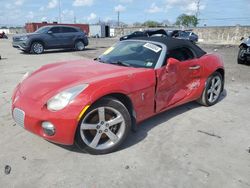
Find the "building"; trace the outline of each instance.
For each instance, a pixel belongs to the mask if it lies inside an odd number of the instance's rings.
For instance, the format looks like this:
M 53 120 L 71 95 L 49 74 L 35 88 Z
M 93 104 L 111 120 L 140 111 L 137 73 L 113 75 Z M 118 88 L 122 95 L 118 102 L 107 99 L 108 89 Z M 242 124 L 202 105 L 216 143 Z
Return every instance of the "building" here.
M 102 38 L 106 37 L 110 37 L 110 30 L 109 26 L 108 26 L 104 24 L 95 24 L 93 25 L 89 25 L 89 36 L 91 37 Z

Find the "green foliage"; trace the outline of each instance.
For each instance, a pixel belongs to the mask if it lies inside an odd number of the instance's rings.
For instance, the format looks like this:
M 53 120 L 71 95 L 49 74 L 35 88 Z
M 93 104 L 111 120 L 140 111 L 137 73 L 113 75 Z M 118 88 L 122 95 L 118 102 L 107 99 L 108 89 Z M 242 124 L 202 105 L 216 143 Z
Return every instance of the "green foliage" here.
M 149 20 L 149 21 L 144 22 L 143 25 L 143 26 L 150 27 L 157 27 L 161 25 L 158 23 L 159 22 Z
M 178 17 L 176 21 L 176 25 L 180 26 L 191 27 L 191 26 L 195 27 L 197 26 L 199 22 L 198 18 L 194 15 L 190 15 L 182 14 L 179 16 Z

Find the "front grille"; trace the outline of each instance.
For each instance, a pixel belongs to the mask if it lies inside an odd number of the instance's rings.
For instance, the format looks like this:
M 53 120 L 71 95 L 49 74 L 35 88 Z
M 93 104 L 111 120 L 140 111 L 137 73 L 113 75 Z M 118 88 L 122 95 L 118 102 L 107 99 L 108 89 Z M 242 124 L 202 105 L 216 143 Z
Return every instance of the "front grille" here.
M 13 110 L 13 117 L 16 123 L 22 127 L 24 127 L 25 112 L 23 110 L 16 108 Z

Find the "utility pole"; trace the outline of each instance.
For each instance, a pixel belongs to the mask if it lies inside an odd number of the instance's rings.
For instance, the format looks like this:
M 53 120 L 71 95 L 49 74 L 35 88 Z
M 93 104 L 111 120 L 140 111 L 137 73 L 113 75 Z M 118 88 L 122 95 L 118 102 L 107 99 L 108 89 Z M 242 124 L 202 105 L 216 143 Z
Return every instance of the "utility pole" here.
M 118 15 L 118 28 L 120 25 L 120 11 L 117 11 Z
M 76 16 L 74 14 L 74 24 L 76 24 Z
M 58 4 L 59 3 L 58 5 L 59 11 L 59 17 L 58 22 L 61 23 L 61 0 L 59 0 Z
M 196 14 L 195 15 L 197 19 L 198 19 L 200 12 L 200 1 L 202 0 L 197 0 L 196 5 L 197 10 L 196 8 Z

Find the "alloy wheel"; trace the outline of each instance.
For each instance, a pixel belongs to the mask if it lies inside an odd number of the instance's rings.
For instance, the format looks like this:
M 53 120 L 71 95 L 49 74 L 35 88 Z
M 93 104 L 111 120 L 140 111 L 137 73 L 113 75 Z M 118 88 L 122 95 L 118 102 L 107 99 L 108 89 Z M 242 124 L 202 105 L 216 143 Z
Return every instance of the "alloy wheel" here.
M 42 44 L 38 43 L 34 43 L 33 45 L 33 49 L 34 53 L 39 54 L 41 54 L 43 52 L 44 48 Z
M 210 84 L 210 86 L 207 92 L 207 98 L 210 103 L 213 103 L 219 98 L 222 87 L 222 81 L 220 77 L 218 76 L 214 76 L 211 81 Z
M 91 148 L 98 150 L 103 150 L 108 149 L 112 147 L 121 140 L 124 134 L 126 129 L 125 125 L 125 121 L 123 116 L 120 112 L 115 109 L 111 107 L 99 107 L 89 112 L 82 121 L 80 127 L 80 132 L 81 138 L 85 144 Z

